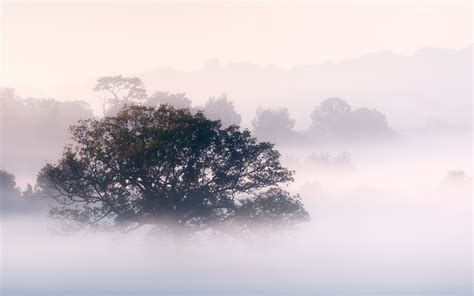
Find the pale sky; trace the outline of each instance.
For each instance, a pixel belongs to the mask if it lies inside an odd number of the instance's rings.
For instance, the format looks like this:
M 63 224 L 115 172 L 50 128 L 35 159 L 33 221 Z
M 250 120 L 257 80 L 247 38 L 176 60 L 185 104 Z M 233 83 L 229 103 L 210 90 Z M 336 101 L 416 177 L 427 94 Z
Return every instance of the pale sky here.
M 3 2 L 1 20 L 2 86 L 28 86 L 46 89 L 75 83 L 105 75 L 138 73 L 164 67 L 190 71 L 200 69 L 206 61 L 217 57 L 222 63 L 245 61 L 263 65 L 272 64 L 286 68 L 299 64 L 320 63 L 330 61 L 336 62 L 364 54 L 388 50 L 403 54 L 410 54 L 423 47 L 463 48 L 472 44 L 472 2 L 440 2 L 392 1 L 365 2 L 361 1 L 296 3 L 295 2 L 266 2 L 257 3 L 241 2 L 173 3 L 169 2 L 47 3 L 28 2 L 24 3 Z

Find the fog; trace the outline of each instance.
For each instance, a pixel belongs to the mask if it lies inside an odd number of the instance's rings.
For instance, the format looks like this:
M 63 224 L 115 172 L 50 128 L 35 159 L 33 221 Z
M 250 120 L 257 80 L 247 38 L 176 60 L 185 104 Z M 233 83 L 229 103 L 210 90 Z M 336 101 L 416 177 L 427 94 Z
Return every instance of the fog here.
M 2 13 L 5 36 L 3 78 L 0 87 L 0 295 L 472 295 L 473 272 L 472 217 L 472 39 L 466 38 L 467 4 L 401 4 L 347 3 L 310 5 L 230 3 L 220 6 L 212 2 L 205 4 L 148 3 L 143 5 L 96 3 L 67 5 L 22 3 L 5 5 Z M 44 196 L 40 172 L 49 164 L 56 164 L 74 144 L 70 127 L 88 119 L 99 121 L 114 118 L 127 107 L 176 108 L 190 118 L 218 120 L 230 135 L 234 126 L 250 131 L 257 140 L 273 142 L 283 166 L 293 171 L 294 181 L 281 187 L 298 196 L 311 219 L 290 228 L 236 234 L 211 227 L 188 236 L 160 233 L 149 223 L 136 229 L 88 227 L 70 230 L 71 221 L 55 219 L 51 208 L 59 202 Z M 191 138 L 177 139 L 173 133 L 167 141 L 192 143 Z M 142 167 L 162 150 L 140 159 Z M 118 152 L 135 151 L 131 144 Z M 143 134 L 134 132 L 131 143 Z M 163 147 L 150 140 L 149 147 Z M 150 197 L 162 198 L 153 190 Z
M 57 222 L 46 218 L 47 211 L 43 205 L 29 205 L 29 211 L 2 214 L 2 291 L 9 295 L 101 295 L 105 294 L 170 295 L 219 295 L 226 294 L 243 295 L 308 294 L 319 293 L 331 295 L 357 294 L 470 295 L 472 278 L 471 178 L 472 174 L 470 134 L 462 133 L 437 136 L 408 135 L 397 142 L 389 145 L 345 145 L 281 149 L 284 164 L 296 171 L 296 179 L 290 190 L 300 193 L 312 219 L 311 223 L 302 223 L 295 232 L 258 237 L 237 238 L 204 233 L 185 241 L 149 235 L 147 228 L 125 234 L 121 233 L 83 232 L 67 234 L 60 232 Z M 345 152 L 345 161 L 338 163 L 335 158 Z M 463 170 L 459 175 L 448 171 Z

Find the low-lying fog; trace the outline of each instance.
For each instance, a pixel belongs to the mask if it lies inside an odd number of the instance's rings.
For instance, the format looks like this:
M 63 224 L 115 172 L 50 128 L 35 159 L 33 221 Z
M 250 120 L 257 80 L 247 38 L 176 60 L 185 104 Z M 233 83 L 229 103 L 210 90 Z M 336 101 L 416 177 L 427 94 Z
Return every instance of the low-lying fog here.
M 296 171 L 296 179 L 290 190 L 301 194 L 312 219 L 310 223 L 301 224 L 297 232 L 266 238 L 239 239 L 205 234 L 185 242 L 147 235 L 147 229 L 140 229 L 128 234 L 114 233 L 81 233 L 66 235 L 59 233 L 53 221 L 46 218 L 46 210 L 42 204 L 36 205 L 34 211 L 7 211 L 2 218 L 2 265 L 0 278 L 3 293 L 14 295 L 80 295 L 130 294 L 139 295 L 221 295 L 225 293 L 234 295 L 323 294 L 335 295 L 344 294 L 432 294 L 467 295 L 471 293 L 472 278 L 471 177 L 471 137 L 469 133 L 432 136 L 404 135 L 395 143 L 372 145 L 368 144 L 294 148 L 277 147 L 283 153 L 283 163 Z
M 65 1 L 4 1 L 0 4 L 2 52 L 0 102 L 0 295 L 96 295 L 398 295 L 471 295 L 473 279 L 472 242 L 472 56 L 472 3 L 466 1 L 297 1 L 180 1 Z M 48 163 L 60 159 L 65 145 L 71 142 L 68 128 L 82 119 L 104 119 L 130 103 L 155 108 L 165 104 L 221 121 L 224 127 L 234 124 L 248 129 L 260 140 L 275 142 L 283 165 L 295 171 L 295 181 L 284 189 L 300 195 L 312 221 L 299 224 L 295 231 L 238 237 L 207 230 L 185 240 L 150 234 L 149 226 L 129 232 L 82 231 L 65 234 L 62 223 L 47 216 L 51 200 L 40 198 L 34 188 L 38 172 Z M 136 129 L 130 141 L 102 154 L 128 164 L 127 157 L 115 157 L 115 152 L 130 152 L 130 159 L 141 159 L 135 180 L 143 181 L 143 162 L 156 156 L 154 149 L 146 159 L 133 153 L 135 141 L 143 133 Z M 155 198 L 151 206 L 144 201 L 145 214 L 134 208 L 119 218 L 158 216 Z M 168 187 L 168 175 L 164 183 L 153 179 L 139 197 L 164 197 L 147 188 Z M 201 211 L 186 188 L 186 194 L 177 196 L 195 213 Z M 193 138 L 185 133 L 177 139 L 167 135 L 167 142 L 189 144 Z M 130 179 L 116 187 L 117 174 L 110 174 L 112 194 Z M 163 154 L 165 165 L 173 163 L 175 154 Z M 275 166 L 251 173 L 280 171 Z M 147 138 L 150 147 L 167 147 Z M 283 203 L 272 195 L 265 202 Z M 162 207 L 179 212 L 175 203 Z M 227 168 L 220 175 L 231 178 Z M 108 136 L 121 143 L 123 137 Z M 130 199 L 138 196 L 129 189 Z

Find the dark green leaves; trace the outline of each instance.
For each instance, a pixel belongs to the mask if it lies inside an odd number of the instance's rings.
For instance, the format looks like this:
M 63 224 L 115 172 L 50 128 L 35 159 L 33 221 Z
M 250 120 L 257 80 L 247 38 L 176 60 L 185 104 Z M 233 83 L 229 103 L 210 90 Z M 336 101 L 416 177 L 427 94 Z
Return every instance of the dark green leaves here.
M 55 216 L 86 223 L 97 223 L 104 220 L 133 224 L 169 224 L 202 229 L 253 210 L 253 214 L 244 216 L 247 220 L 264 213 L 267 219 L 268 203 L 272 208 L 272 221 L 288 222 L 297 220 L 289 217 L 304 217 L 305 213 L 301 203 L 280 189 L 273 189 L 264 195 L 265 189 L 292 181 L 292 172 L 281 166 L 279 161 L 280 155 L 269 142 L 260 143 L 246 130 L 242 131 L 236 126 L 222 127 L 220 122 L 207 119 L 202 113 L 193 114 L 187 109 L 175 109 L 165 104 L 157 108 L 134 106 L 126 107 L 114 117 L 107 117 L 101 120 L 85 120 L 70 128 L 76 144 L 66 149 L 62 159 L 55 165 L 48 164 L 40 173 L 39 184 L 43 191 L 58 200 L 60 206 L 53 211 Z M 257 195 L 261 197 L 253 200 L 244 198 Z

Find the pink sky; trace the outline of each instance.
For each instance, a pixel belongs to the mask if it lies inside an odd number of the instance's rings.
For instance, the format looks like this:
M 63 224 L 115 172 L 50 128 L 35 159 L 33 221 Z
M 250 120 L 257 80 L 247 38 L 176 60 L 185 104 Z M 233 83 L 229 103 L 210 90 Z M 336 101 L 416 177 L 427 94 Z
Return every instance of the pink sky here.
M 463 48 L 472 44 L 472 8 L 470 2 L 447 1 L 443 2 L 390 1 L 308 2 L 304 3 L 276 2 L 247 3 L 237 2 L 172 3 L 167 2 L 78 3 L 2 3 L 2 30 L 2 71 L 1 84 L 12 86 L 28 86 L 47 89 L 109 74 L 132 74 L 163 67 L 170 67 L 181 70 L 198 70 L 208 59 L 217 58 L 223 63 L 240 61 L 289 67 L 296 64 L 318 63 L 353 58 L 363 54 L 387 50 L 408 55 L 423 47 Z

